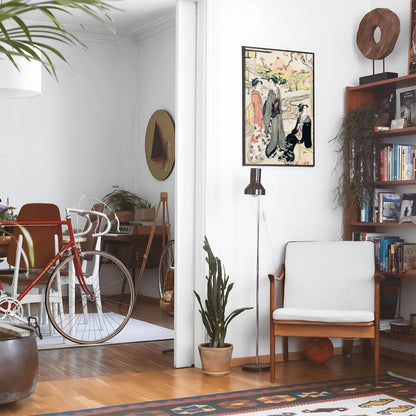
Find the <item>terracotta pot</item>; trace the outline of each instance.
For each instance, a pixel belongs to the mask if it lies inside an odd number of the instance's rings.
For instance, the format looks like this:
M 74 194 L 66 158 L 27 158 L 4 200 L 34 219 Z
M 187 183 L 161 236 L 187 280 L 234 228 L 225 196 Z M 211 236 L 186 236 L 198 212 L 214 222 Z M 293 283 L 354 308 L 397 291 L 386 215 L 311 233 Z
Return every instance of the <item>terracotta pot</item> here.
M 137 210 L 137 219 L 138 221 L 151 222 L 154 220 L 155 214 L 155 208 L 141 208 Z
M 200 344 L 198 347 L 201 360 L 202 368 L 202 372 L 208 375 L 219 376 L 224 375 L 230 372 L 230 364 L 232 355 L 233 347 L 231 344 L 225 344 L 225 348 L 215 348 L 209 347 L 209 344 Z

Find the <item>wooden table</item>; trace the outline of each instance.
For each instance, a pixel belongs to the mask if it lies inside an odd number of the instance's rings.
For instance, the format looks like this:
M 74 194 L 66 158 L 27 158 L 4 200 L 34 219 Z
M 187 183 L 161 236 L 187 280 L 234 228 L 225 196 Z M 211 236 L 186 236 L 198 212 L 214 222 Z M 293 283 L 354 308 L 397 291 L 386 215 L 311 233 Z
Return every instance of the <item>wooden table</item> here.
M 103 251 L 106 251 L 114 255 L 122 261 L 130 270 L 133 278 L 135 277 L 135 270 L 141 267 L 149 240 L 152 228 L 152 223 L 146 224 L 135 224 L 132 234 L 113 234 L 102 236 Z M 148 255 L 145 267 L 148 269 L 155 268 L 159 266 L 160 257 L 164 247 L 168 241 L 168 231 L 169 225 L 157 224 L 155 230 L 151 246 Z

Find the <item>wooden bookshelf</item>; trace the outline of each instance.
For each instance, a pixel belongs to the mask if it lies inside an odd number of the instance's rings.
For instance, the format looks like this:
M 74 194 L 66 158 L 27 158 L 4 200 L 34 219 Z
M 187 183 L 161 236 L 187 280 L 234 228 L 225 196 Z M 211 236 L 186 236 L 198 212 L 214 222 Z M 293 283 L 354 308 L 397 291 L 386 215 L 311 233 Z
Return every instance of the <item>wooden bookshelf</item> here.
M 375 101 L 380 96 L 392 93 L 396 94 L 396 90 L 401 88 L 412 87 L 416 86 L 416 74 L 410 75 L 353 87 L 346 87 L 345 104 L 345 108 L 346 114 L 356 109 L 364 109 L 370 107 Z M 400 236 L 402 232 L 406 231 L 408 236 L 408 230 L 416 230 L 416 224 L 412 223 L 385 222 L 381 223 L 375 222 L 360 222 L 359 211 L 358 207 L 354 207 L 346 201 L 347 208 L 344 211 L 344 240 L 351 240 L 354 232 L 381 232 L 385 233 L 389 230 L 396 235 Z M 399 129 L 376 131 L 373 136 L 383 144 L 387 141 L 399 144 L 402 138 L 406 137 L 406 143 L 408 143 L 416 145 L 416 126 Z M 375 187 L 380 188 L 390 188 L 397 193 L 410 193 L 415 192 L 416 180 L 379 181 L 374 182 Z M 381 337 L 412 344 L 416 344 L 416 334 L 405 334 L 388 331 L 381 331 Z M 387 280 L 395 278 L 403 280 L 416 281 L 416 269 L 415 272 L 392 273 L 382 272 L 385 276 Z M 416 232 L 413 237 L 410 242 L 416 242 Z

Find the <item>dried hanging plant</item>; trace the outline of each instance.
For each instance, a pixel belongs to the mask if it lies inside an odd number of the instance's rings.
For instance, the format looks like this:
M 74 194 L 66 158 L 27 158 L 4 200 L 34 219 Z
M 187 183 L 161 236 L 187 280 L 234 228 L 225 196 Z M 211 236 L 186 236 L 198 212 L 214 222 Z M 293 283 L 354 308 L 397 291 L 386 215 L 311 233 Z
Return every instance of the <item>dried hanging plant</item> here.
M 344 119 L 339 133 L 334 139 L 340 142 L 339 154 L 337 165 L 342 164 L 342 174 L 335 192 L 335 198 L 338 204 L 342 207 L 350 206 L 358 208 L 362 206 L 366 199 L 373 195 L 374 187 L 374 182 L 376 178 L 377 155 L 376 140 L 374 132 L 375 118 L 375 107 L 364 109 L 357 109 L 350 112 Z

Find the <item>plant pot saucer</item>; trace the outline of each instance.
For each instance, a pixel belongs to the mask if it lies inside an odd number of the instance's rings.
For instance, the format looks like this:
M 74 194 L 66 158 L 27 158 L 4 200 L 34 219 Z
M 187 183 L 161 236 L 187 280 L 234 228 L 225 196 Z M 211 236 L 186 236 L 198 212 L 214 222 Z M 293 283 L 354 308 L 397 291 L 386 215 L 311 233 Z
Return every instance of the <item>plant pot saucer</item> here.
M 215 376 L 222 376 L 227 374 L 231 372 L 231 370 L 230 370 L 219 372 L 206 371 L 202 369 L 201 368 L 201 372 L 206 375 Z

